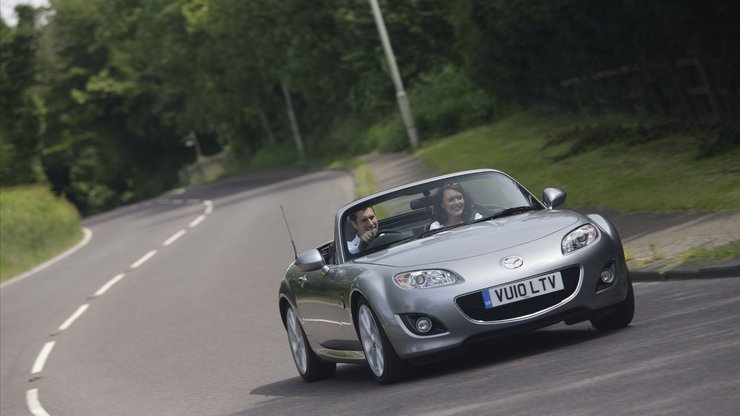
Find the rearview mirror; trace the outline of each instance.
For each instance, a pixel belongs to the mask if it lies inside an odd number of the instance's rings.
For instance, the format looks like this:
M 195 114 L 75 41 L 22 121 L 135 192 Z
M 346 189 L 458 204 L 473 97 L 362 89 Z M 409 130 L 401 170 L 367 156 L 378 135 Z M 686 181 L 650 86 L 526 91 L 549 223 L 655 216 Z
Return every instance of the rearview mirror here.
M 563 190 L 556 188 L 546 188 L 543 192 L 543 200 L 547 208 L 550 209 L 556 208 L 564 203 L 566 198 L 566 194 Z
M 306 272 L 310 271 L 314 271 L 320 269 L 325 266 L 323 258 L 320 253 L 317 249 L 312 249 L 302 253 L 296 258 L 295 263 L 296 267 L 300 270 Z

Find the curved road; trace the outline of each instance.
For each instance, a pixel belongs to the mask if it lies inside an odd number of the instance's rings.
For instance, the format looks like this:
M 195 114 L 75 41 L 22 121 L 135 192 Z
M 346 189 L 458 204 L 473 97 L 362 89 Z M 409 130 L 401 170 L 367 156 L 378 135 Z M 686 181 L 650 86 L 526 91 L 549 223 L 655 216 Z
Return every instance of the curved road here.
M 307 385 L 297 376 L 276 306 L 277 285 L 293 254 L 279 207 L 284 206 L 299 252 L 331 239 L 333 212 L 352 198 L 352 179 L 342 172 L 322 172 L 299 176 L 287 174 L 261 178 L 230 180 L 120 209 L 85 221 L 94 234 L 88 244 L 66 259 L 0 289 L 0 415 L 206 415 L 416 414 L 445 415 L 490 414 L 695 414 L 732 415 L 740 408 L 740 325 L 740 279 L 636 283 L 637 311 L 631 327 L 604 335 L 592 331 L 587 324 L 558 326 L 469 348 L 465 354 L 434 364 L 417 367 L 408 381 L 390 386 L 377 386 L 365 366 L 342 365 L 333 379 Z

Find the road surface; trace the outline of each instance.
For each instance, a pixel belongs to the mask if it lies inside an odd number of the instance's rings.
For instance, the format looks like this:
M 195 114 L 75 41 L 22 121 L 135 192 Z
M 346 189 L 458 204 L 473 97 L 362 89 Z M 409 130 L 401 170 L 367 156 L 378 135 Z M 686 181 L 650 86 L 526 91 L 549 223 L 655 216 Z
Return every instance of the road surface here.
M 296 372 L 276 306 L 279 280 L 294 255 L 279 207 L 283 204 L 299 252 L 332 239 L 333 213 L 353 197 L 352 179 L 347 173 L 330 171 L 299 175 L 285 174 L 260 178 L 234 179 L 141 203 L 86 220 L 85 225 L 94 233 L 90 242 L 68 258 L 0 289 L 0 413 L 4 415 L 199 415 L 207 416 L 325 414 L 343 415 L 596 414 L 736 414 L 740 408 L 740 279 L 636 283 L 636 317 L 629 328 L 605 334 L 596 333 L 587 324 L 563 325 L 475 346 L 461 355 L 415 369 L 409 380 L 389 386 L 377 385 L 365 366 L 341 365 L 333 379 L 311 384 L 304 383 Z

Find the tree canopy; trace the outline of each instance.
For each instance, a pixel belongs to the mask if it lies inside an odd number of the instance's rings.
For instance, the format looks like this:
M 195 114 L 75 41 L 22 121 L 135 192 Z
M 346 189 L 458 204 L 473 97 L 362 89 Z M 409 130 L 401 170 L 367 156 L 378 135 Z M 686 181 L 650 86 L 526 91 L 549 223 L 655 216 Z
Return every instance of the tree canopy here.
M 403 130 L 393 121 L 395 94 L 367 0 L 51 0 L 50 11 L 18 6 L 18 26 L 2 25 L 0 184 L 4 186 L 48 181 L 56 192 L 64 194 L 86 214 L 160 193 L 177 183 L 177 171 L 197 157 L 182 138 L 196 133 L 206 155 L 226 150 L 235 160 L 248 160 L 265 147 L 287 145 L 292 141 L 282 89 L 289 91 L 309 157 L 366 151 L 375 147 L 404 148 L 404 140 L 386 139 Z M 690 1 L 492 0 L 411 0 L 379 1 L 398 62 L 424 140 L 490 120 L 510 108 L 542 106 L 579 111 L 613 109 L 651 112 L 667 116 L 732 118 L 739 110 L 740 26 L 733 20 L 740 15 L 740 3 L 729 0 Z

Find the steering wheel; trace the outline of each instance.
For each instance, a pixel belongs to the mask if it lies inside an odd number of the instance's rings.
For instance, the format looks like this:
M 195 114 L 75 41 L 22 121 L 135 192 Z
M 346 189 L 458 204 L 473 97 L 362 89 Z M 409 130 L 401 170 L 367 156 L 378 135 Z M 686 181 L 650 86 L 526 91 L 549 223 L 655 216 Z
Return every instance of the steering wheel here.
M 393 242 L 402 239 L 397 237 L 403 232 L 396 230 L 379 230 L 377 237 L 365 246 L 365 250 L 374 249 L 383 245 L 389 244 Z

